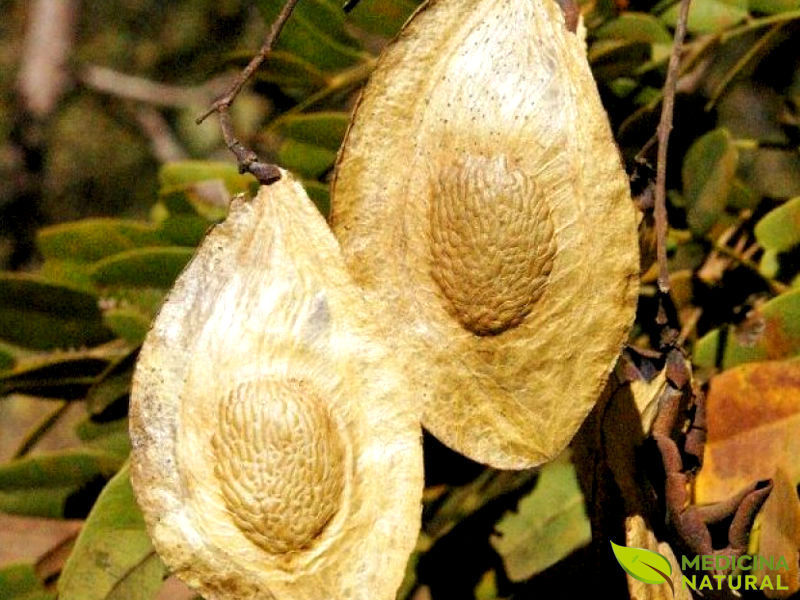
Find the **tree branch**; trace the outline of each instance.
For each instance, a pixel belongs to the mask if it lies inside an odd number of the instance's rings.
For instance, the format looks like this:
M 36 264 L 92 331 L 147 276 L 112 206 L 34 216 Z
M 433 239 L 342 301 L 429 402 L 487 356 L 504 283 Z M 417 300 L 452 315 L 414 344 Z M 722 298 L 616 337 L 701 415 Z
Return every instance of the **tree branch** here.
M 258 52 L 238 76 L 228 90 L 214 102 L 210 109 L 196 120 L 198 124 L 202 123 L 207 117 L 216 112 L 219 118 L 219 122 L 226 145 L 237 158 L 240 172 L 248 172 L 252 174 L 264 185 L 268 185 L 280 179 L 280 171 L 276 165 L 259 161 L 257 155 L 236 138 L 228 110 L 243 87 L 256 70 L 260 67 L 272 49 L 280 34 L 299 0 L 287 0 L 271 27 L 265 40 Z
M 657 244 L 657 258 L 659 266 L 658 287 L 663 294 L 669 292 L 669 273 L 667 259 L 666 242 L 668 227 L 666 204 L 666 169 L 668 142 L 673 123 L 674 103 L 678 72 L 683 45 L 686 32 L 688 15 L 691 0 L 681 0 L 679 15 L 675 32 L 672 51 L 668 65 L 661 115 L 657 131 L 658 135 L 658 146 L 654 213 Z

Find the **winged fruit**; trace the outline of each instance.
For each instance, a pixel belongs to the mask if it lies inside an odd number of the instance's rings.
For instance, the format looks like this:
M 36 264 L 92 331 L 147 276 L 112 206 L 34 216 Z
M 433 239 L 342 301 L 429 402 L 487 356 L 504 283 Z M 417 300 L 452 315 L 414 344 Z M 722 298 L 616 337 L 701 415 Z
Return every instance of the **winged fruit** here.
M 336 241 L 299 183 L 286 172 L 278 183 L 262 188 L 253 201 L 236 200 L 226 221 L 213 229 L 173 288 L 142 348 L 131 396 L 132 482 L 156 548 L 168 566 L 209 600 L 264 598 L 300 600 L 394 598 L 420 527 L 422 469 L 419 419 L 395 360 L 378 341 L 385 337 L 376 327 L 377 318 L 347 274 Z
M 583 41 L 568 30 L 555 0 L 432 0 L 422 7 L 385 51 L 361 97 L 338 160 L 332 195 L 332 226 L 353 277 L 374 298 L 390 307 L 397 341 L 415 359 L 407 361 L 411 381 L 423 403 L 423 425 L 446 444 L 476 460 L 501 468 L 524 468 L 545 462 L 560 453 L 595 403 L 633 321 L 638 285 L 638 253 L 636 220 L 626 176 L 586 58 Z

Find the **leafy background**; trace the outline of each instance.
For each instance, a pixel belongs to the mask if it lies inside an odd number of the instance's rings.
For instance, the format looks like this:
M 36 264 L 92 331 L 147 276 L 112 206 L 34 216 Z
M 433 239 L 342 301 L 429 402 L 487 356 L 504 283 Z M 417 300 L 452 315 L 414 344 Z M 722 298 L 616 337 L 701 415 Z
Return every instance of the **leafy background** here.
M 0 255 L 0 393 L 0 598 L 84 600 L 194 598 L 193 594 L 168 574 L 151 547 L 127 479 L 127 401 L 136 352 L 162 299 L 210 225 L 224 218 L 231 194 L 254 192 L 254 180 L 236 173 L 213 118 L 198 128 L 193 120 L 253 52 L 279 7 L 278 1 L 122 0 L 76 4 L 74 43 L 67 57 L 67 81 L 52 109 L 36 114 L 17 86 L 35 3 L 5 0 L 0 29 Z M 784 482 L 751 537 L 751 550 L 785 554 L 796 568 L 800 534 L 797 452 L 800 414 L 800 320 L 800 43 L 800 0 L 695 0 L 680 74 L 668 174 L 671 299 L 699 385 L 708 386 L 710 435 L 706 462 L 694 491 L 694 502 L 713 502 L 752 480 L 771 476 Z M 625 576 L 613 559 L 607 536 L 623 539 L 624 483 L 611 480 L 600 499 L 586 486 L 586 448 L 579 448 L 537 471 L 500 472 L 469 462 L 426 436 L 426 482 L 423 529 L 400 598 L 526 598 L 539 593 L 596 594 L 599 586 L 614 597 L 627 597 Z M 355 99 L 380 50 L 416 7 L 416 0 L 365 0 L 347 17 L 333 0 L 302 0 L 273 54 L 232 110 L 237 132 L 267 157 L 298 174 L 323 214 L 328 210 L 328 178 Z M 637 196 L 654 176 L 654 136 L 677 8 L 673 2 L 595 0 L 581 6 L 589 33 L 588 55 Z M 652 226 L 646 217 L 641 227 L 643 286 L 631 344 L 643 349 L 659 347 Z M 605 439 L 611 457 L 615 440 Z

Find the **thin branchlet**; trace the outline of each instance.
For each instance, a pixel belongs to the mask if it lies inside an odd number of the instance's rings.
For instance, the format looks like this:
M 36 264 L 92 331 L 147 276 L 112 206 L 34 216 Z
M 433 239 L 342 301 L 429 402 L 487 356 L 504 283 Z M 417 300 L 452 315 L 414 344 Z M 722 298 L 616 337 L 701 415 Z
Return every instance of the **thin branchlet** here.
M 268 185 L 277 181 L 281 177 L 279 168 L 273 164 L 260 161 L 254 151 L 248 148 L 236 137 L 229 112 L 230 107 L 246 83 L 264 61 L 272 50 L 282 30 L 292 13 L 299 0 L 287 0 L 273 23 L 260 49 L 247 65 L 239 74 L 225 93 L 217 99 L 207 111 L 196 120 L 197 124 L 202 123 L 207 117 L 216 112 L 219 117 L 219 121 L 224 140 L 230 151 L 235 155 L 241 173 L 252 173 L 263 185 Z

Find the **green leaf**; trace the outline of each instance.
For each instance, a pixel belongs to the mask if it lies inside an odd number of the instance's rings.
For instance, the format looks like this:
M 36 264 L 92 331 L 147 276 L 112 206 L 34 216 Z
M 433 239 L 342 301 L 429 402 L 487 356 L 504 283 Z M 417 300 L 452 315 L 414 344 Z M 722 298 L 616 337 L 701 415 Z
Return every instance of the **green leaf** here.
M 65 565 L 58 583 L 59 600 L 152 600 L 160 587 L 166 570 L 155 552 L 145 529 L 144 520 L 136 503 L 129 480 L 129 469 L 127 464 L 106 486 L 98 498 L 75 544 L 73 551 Z
M 330 193 L 328 184 L 313 180 L 303 180 L 303 185 L 310 198 L 314 203 L 322 214 L 327 219 L 330 213 Z
M 152 247 L 126 251 L 103 259 L 95 264 L 91 271 L 91 278 L 99 285 L 113 285 L 139 287 L 169 288 L 194 254 L 194 249 L 182 247 Z
M 619 563 L 627 573 L 636 579 L 645 583 L 654 584 L 667 583 L 671 585 L 669 578 L 672 572 L 672 567 L 668 559 L 658 553 L 646 549 L 634 548 L 618 545 L 611 541 L 614 554 Z
M 740 152 L 741 174 L 742 180 L 760 195 L 778 199 L 787 199 L 800 195 L 800 154 L 795 149 L 787 150 L 780 148 L 758 147 L 754 149 L 747 149 Z
M 753 317 L 747 321 L 743 327 L 716 329 L 703 336 L 695 345 L 693 361 L 700 367 L 710 367 L 719 366 L 726 369 L 735 365 L 747 362 L 788 358 L 800 354 L 800 290 L 791 290 L 780 295 L 761 306 Z
M 121 456 L 89 449 L 82 449 L 32 455 L 0 465 L 0 510 L 7 513 L 54 518 L 64 517 L 69 498 L 88 485 L 111 477 L 120 467 L 124 460 Z
M 800 197 L 796 197 L 767 213 L 757 224 L 754 231 L 756 239 L 763 248 L 776 252 L 785 252 L 800 244 Z
M 56 487 L 68 485 L 83 484 L 97 477 L 111 477 L 120 467 L 122 463 L 119 457 L 100 452 L 88 450 L 66 450 L 57 452 L 37 454 L 14 460 L 0 465 L 0 491 L 24 489 Z
M 251 174 L 239 174 L 236 163 L 205 161 L 176 161 L 163 165 L 159 172 L 159 180 L 162 187 L 184 186 L 210 180 L 221 180 L 229 194 L 249 193 L 259 185 L 257 181 Z
M 417 0 L 361 0 L 353 11 L 348 15 L 347 20 L 367 32 L 385 37 L 394 37 L 419 4 Z
M 728 132 L 723 129 L 717 129 L 702 136 L 692 145 L 685 157 L 682 170 L 683 186 L 683 194 L 687 207 L 687 219 L 691 230 L 698 235 L 702 235 L 710 229 L 724 211 L 730 194 L 738 162 L 738 152 Z
M 257 80 L 273 83 L 283 88 L 295 91 L 297 96 L 306 96 L 311 90 L 324 87 L 328 81 L 324 74 L 311 63 L 298 56 L 277 50 L 270 53 L 256 74 Z M 246 65 L 252 57 L 252 52 L 241 53 L 242 64 Z
M 269 131 L 283 137 L 314 145 L 334 151 L 338 150 L 349 124 L 349 115 L 343 112 L 326 112 L 322 111 L 308 114 L 295 114 L 276 119 L 270 126 Z
M 67 260 L 48 258 L 43 263 L 37 274 L 44 279 L 60 285 L 84 291 L 91 294 L 95 294 L 95 287 L 89 275 L 89 269 L 90 263 Z
M 745 19 L 748 15 L 747 6 L 749 0 L 704 0 L 691 3 L 687 24 L 688 31 L 695 33 L 713 33 L 721 31 Z M 678 3 L 674 3 L 661 16 L 662 21 L 674 28 L 677 22 Z
M 48 398 L 83 398 L 89 385 L 95 382 L 98 376 L 106 370 L 110 364 L 123 357 L 131 351 L 125 346 L 117 341 L 94 348 L 65 352 L 35 353 L 17 357 L 15 367 L 0 373 L 0 395 L 16 392 Z
M 337 151 L 287 138 L 280 146 L 277 152 L 278 162 L 286 168 L 304 177 L 314 179 L 318 178 L 332 168 L 337 156 Z
M 592 34 L 599 39 L 617 39 L 642 42 L 671 44 L 672 37 L 663 24 L 655 17 L 646 13 L 626 12 L 595 30 Z
M 36 573 L 34 564 L 13 564 L 0 568 L 0 597 L 4 600 L 55 600 L 55 594 L 47 591 Z
M 759 261 L 759 272 L 765 277 L 770 279 L 777 277 L 780 270 L 780 262 L 778 252 L 771 250 L 765 250 L 762 255 Z
M 132 365 L 126 360 L 107 374 L 88 391 L 86 398 L 87 408 L 90 414 L 94 416 L 101 414 L 113 404 L 129 395 L 132 377 Z
M 157 245 L 163 243 L 156 227 L 151 224 L 128 220 L 105 218 L 97 218 L 45 227 L 37 233 L 37 244 L 40 251 L 45 258 L 66 260 L 80 262 L 93 262 L 116 253 L 139 247 Z
M 363 59 L 358 42 L 347 33 L 344 24 L 344 14 L 337 2 L 330 0 L 306 0 L 297 5 L 291 17 L 287 22 L 276 45 L 277 49 L 285 51 L 301 58 L 322 71 L 335 71 L 350 66 Z M 261 0 L 258 4 L 266 23 L 273 23 L 284 3 L 279 0 Z
M 110 339 L 111 334 L 103 325 L 97 297 L 87 292 L 62 285 L 32 274 L 0 273 L 0 337 L 12 343 L 35 349 L 63 348 L 97 344 Z
M 151 316 L 138 308 L 131 306 L 126 307 L 114 308 L 105 311 L 103 316 L 104 322 L 109 329 L 117 336 L 137 346 L 142 343 L 149 329 L 151 320 Z
M 507 575 L 511 581 L 523 581 L 544 570 L 591 541 L 591 529 L 574 465 L 566 454 L 557 460 L 546 465 L 541 469 L 537 483 L 533 490 L 521 500 L 516 513 L 506 513 L 496 526 L 498 534 L 491 537 L 491 544 L 502 558 Z
M 75 430 L 78 437 L 90 448 L 119 456 L 123 458 L 127 457 L 131 449 L 128 431 L 128 419 L 124 418 L 102 423 L 94 421 L 89 417 L 77 424 Z
M 0 373 L 12 369 L 16 363 L 16 358 L 14 354 L 10 349 L 8 345 L 0 343 Z
M 749 6 L 751 11 L 760 13 L 773 14 L 777 14 L 800 9 L 800 0 L 749 0 Z
M 8 514 L 57 519 L 75 515 L 65 515 L 69 498 L 79 492 L 81 485 L 65 485 L 63 486 L 54 486 L 47 488 L 36 488 L 5 491 L 0 491 L 0 511 Z
M 200 216 L 188 214 L 171 215 L 162 220 L 159 227 L 159 234 L 168 245 L 194 247 L 198 246 L 208 231 L 210 219 Z

